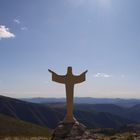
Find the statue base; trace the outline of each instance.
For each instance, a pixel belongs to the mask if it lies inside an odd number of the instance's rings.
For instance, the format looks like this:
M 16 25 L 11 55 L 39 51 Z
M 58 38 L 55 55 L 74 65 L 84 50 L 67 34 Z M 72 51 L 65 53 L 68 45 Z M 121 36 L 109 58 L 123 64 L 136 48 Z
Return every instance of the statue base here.
M 52 135 L 52 136 L 51 140 L 91 140 L 92 138 L 92 137 L 89 132 L 88 130 L 87 132 L 86 126 L 85 126 L 77 121 L 73 123 L 67 123 L 63 122 L 59 123 L 57 127 L 55 129 Z
M 63 121 L 63 122 L 60 123 L 69 123 L 73 124 L 77 122 L 76 118 L 70 116 L 66 116 Z

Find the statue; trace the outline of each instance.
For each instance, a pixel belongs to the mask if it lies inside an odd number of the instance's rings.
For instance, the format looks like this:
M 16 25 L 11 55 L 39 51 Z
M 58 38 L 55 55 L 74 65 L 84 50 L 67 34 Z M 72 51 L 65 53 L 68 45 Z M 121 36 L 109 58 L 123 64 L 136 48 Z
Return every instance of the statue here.
M 75 123 L 76 121 L 76 120 L 73 116 L 73 99 L 74 89 L 74 85 L 85 81 L 85 75 L 87 72 L 87 70 L 79 75 L 77 76 L 78 75 L 73 75 L 72 71 L 72 67 L 68 67 L 67 70 L 67 74 L 65 75 L 59 75 L 54 72 L 53 71 L 49 69 L 48 71 L 52 73 L 52 81 L 54 81 L 60 83 L 65 84 L 66 90 L 66 98 L 67 112 L 63 122 L 66 123 Z

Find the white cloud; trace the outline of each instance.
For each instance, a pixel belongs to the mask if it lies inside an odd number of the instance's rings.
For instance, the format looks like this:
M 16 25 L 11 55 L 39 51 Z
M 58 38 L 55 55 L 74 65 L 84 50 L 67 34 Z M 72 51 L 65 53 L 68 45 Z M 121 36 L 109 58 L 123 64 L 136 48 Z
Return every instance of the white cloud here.
M 29 28 L 25 27 L 21 27 L 21 30 L 25 31 L 26 30 Z
M 13 21 L 17 24 L 20 24 L 21 25 L 21 23 L 19 19 L 17 18 L 16 17 Z M 24 31 L 28 29 L 26 26 L 21 26 L 20 29 L 20 30 Z
M 5 38 L 14 38 L 16 36 L 8 30 L 10 29 L 4 26 L 5 25 L 0 25 L 0 39 Z
M 20 24 L 20 20 L 18 19 L 14 19 L 14 22 L 18 24 Z
M 107 78 L 111 77 L 111 75 L 104 73 L 97 73 L 93 75 L 94 77 L 98 78 L 102 77 L 100 78 Z

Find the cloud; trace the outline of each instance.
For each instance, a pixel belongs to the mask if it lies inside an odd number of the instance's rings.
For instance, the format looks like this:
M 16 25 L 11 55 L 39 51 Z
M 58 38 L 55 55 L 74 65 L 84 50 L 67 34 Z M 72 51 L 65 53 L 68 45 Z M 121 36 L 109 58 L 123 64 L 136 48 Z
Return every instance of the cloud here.
M 20 24 L 21 25 L 21 21 L 17 18 L 16 17 L 13 21 L 17 24 Z M 20 29 L 20 30 L 24 31 L 28 29 L 26 26 L 21 26 Z
M 10 29 L 4 26 L 5 25 L 0 25 L 0 39 L 5 38 L 14 38 L 16 36 L 8 30 Z
M 93 77 L 100 78 L 107 78 L 111 77 L 111 75 L 104 73 L 98 73 L 92 76 L 95 76 Z
M 26 30 L 29 28 L 25 27 L 21 27 L 21 30 L 25 31 Z
M 13 21 L 18 24 L 20 24 L 20 20 L 18 19 L 14 19 Z

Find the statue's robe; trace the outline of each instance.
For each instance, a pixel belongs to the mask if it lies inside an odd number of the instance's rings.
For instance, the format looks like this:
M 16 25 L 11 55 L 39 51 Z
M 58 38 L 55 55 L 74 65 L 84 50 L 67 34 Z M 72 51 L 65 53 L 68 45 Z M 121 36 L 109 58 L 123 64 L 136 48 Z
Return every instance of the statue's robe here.
M 81 73 L 83 74 L 77 76 L 76 74 L 76 76 L 69 73 L 68 73 L 65 75 L 59 75 L 55 73 L 52 73 L 52 81 L 54 81 L 60 83 L 65 84 L 66 88 L 66 92 L 67 108 L 67 112 L 66 116 L 64 120 L 64 122 L 75 122 L 75 120 L 73 116 L 73 98 L 74 88 L 74 84 L 77 84 L 85 81 L 85 73 Z

